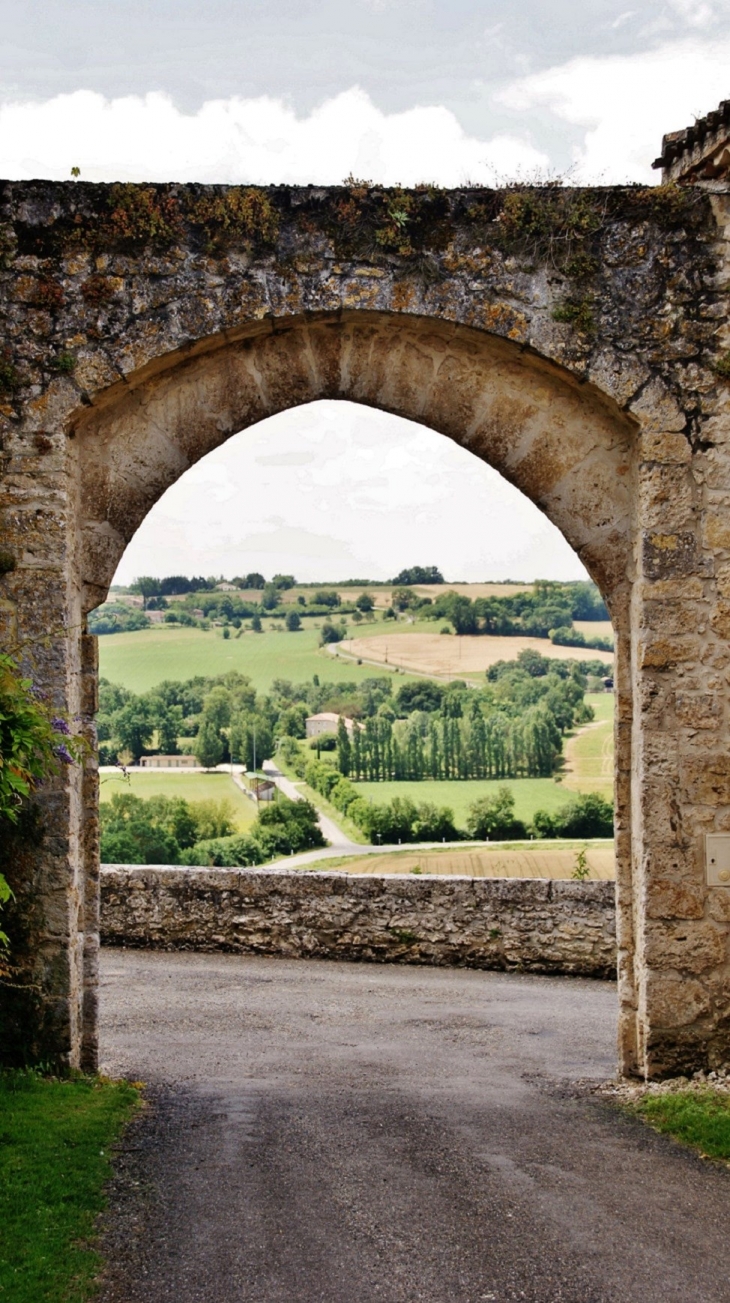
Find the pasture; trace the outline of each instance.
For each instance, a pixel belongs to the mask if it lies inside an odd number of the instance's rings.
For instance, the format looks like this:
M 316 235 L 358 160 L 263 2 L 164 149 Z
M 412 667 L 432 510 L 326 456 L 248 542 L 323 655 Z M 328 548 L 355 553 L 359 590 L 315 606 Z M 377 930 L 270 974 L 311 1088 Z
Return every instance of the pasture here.
M 567 739 L 565 745 L 566 763 L 559 783 L 552 778 L 489 780 L 398 782 L 357 782 L 357 791 L 368 799 L 382 803 L 397 795 L 408 796 L 417 803 L 426 801 L 453 809 L 457 826 L 464 829 L 469 806 L 483 796 L 493 793 L 501 786 L 509 786 L 515 798 L 515 816 L 528 823 L 539 809 L 552 813 L 568 803 L 575 792 L 598 792 L 609 800 L 613 798 L 613 722 L 614 698 L 612 693 L 588 693 L 585 699 L 592 706 L 596 719 Z
M 172 773 L 131 773 L 125 778 L 118 774 L 102 771 L 100 775 L 100 802 L 110 801 L 112 794 L 128 792 L 142 798 L 157 796 L 178 797 L 194 802 L 208 800 L 229 802 L 233 812 L 232 816 L 240 829 L 244 829 L 254 821 L 257 813 L 255 803 L 245 796 L 229 775 L 224 773 L 198 774 L 187 774 L 183 771 Z
M 405 796 L 417 803 L 428 802 L 453 809 L 456 827 L 465 828 L 468 809 L 478 799 L 493 794 L 502 786 L 508 786 L 515 797 L 515 816 L 529 823 L 537 810 L 545 810 L 552 813 L 569 802 L 572 793 L 552 778 L 444 781 L 440 780 L 378 782 L 359 781 L 355 784 L 358 794 L 374 802 L 383 803 L 397 796 Z
M 269 629 L 260 634 L 246 632 L 239 638 L 224 639 L 219 628 L 207 630 L 158 625 L 152 628 L 129 633 L 102 635 L 99 639 L 100 675 L 137 693 L 145 692 L 164 680 L 185 680 L 197 675 L 214 676 L 237 670 L 249 676 L 258 693 L 268 693 L 275 677 L 302 683 L 317 674 L 321 680 L 360 681 L 374 675 L 374 668 L 342 659 L 337 662 L 318 646 L 319 630 L 309 626 L 296 633 Z M 384 666 L 378 673 L 388 672 Z
M 258 634 L 250 631 L 224 639 L 220 627 L 207 630 L 162 624 L 133 632 L 99 636 L 100 675 L 137 693 L 146 692 L 164 679 L 183 680 L 199 675 L 215 676 L 235 669 L 249 676 L 258 693 L 267 693 L 275 677 L 302 683 L 317 674 L 321 680 L 358 681 L 379 674 L 398 671 L 403 677 L 424 676 L 480 680 L 488 666 L 502 659 L 516 659 L 523 647 L 532 647 L 549 658 L 582 660 L 597 658 L 611 664 L 612 653 L 554 646 L 549 640 L 520 637 L 460 637 L 435 633 L 433 621 L 366 624 L 364 635 L 320 649 L 319 630 L 310 622 L 295 634 L 276 627 Z
M 555 879 L 571 878 L 579 851 L 585 849 L 589 880 L 614 880 L 615 870 L 613 843 L 607 840 L 595 840 L 585 842 L 563 841 L 552 843 L 503 843 L 488 847 L 473 847 L 461 849 L 429 850 L 410 849 L 399 852 L 327 859 L 306 866 L 308 871 L 341 871 L 350 874 L 416 874 L 450 876 Z

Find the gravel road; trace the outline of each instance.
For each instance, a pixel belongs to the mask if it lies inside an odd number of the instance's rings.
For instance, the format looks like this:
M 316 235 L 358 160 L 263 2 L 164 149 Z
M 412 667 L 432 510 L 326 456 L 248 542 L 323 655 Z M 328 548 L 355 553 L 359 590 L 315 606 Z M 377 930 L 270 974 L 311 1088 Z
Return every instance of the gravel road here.
M 100 1303 L 514 1303 L 727 1303 L 730 1298 L 730 1173 L 699 1160 L 591 1095 L 587 1085 L 614 1072 L 615 994 L 613 984 L 445 969 L 106 950 L 103 955 L 102 1048 L 104 1070 L 147 1081 L 151 1106 L 128 1133 L 119 1160 L 105 1236 L 109 1267 Z

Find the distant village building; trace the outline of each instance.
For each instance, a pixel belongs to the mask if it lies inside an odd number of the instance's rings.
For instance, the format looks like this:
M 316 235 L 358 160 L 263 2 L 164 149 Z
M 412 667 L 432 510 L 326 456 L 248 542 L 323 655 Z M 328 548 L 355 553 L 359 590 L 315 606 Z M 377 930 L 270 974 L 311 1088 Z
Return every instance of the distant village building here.
M 231 583 L 224 581 L 215 585 L 217 591 L 232 592 L 237 592 L 237 586 Z
M 141 767 L 155 769 L 162 768 L 187 769 L 199 766 L 197 759 L 194 755 L 169 755 L 158 754 L 141 757 L 139 763 Z
M 706 182 L 725 182 L 730 176 L 730 99 L 720 103 L 718 109 L 697 120 L 693 125 L 683 130 L 669 133 L 663 137 L 661 154 L 652 165 L 655 169 L 662 168 L 662 183 L 679 182 L 691 183 Z
M 306 718 L 306 734 L 307 738 L 317 737 L 323 734 L 336 733 L 341 716 L 337 713 L 331 712 L 322 712 Z M 354 727 L 353 720 L 343 716 L 347 733 L 352 734 Z

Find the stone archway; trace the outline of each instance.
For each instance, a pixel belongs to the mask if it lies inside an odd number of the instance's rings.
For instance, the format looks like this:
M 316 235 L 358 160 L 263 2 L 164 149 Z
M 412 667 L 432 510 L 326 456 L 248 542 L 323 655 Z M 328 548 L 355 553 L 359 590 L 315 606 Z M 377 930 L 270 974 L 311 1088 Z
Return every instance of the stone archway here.
M 5 413 L 6 467 L 1 491 L 9 553 L 0 613 L 37 675 L 94 736 L 96 641 L 85 632 L 85 614 L 103 600 L 122 551 L 153 503 L 188 466 L 234 433 L 280 410 L 326 397 L 355 400 L 422 422 L 456 440 L 498 469 L 546 513 L 574 547 L 609 603 L 617 637 L 616 792 L 621 1066 L 625 1071 L 655 1074 L 726 1057 L 725 972 L 730 914 L 721 891 L 704 886 L 703 834 L 730 821 L 730 773 L 718 732 L 726 710 L 725 593 L 714 576 L 730 545 L 723 514 L 723 433 L 730 417 L 710 360 L 723 307 L 706 247 L 719 248 L 717 219 L 700 196 L 666 226 L 651 211 L 638 221 L 632 192 L 613 192 L 615 213 L 600 233 L 603 280 L 593 301 L 601 326 L 569 312 L 570 274 L 542 254 L 523 267 L 464 216 L 460 191 L 450 196 L 449 238 L 433 256 L 440 273 L 429 281 L 404 244 L 386 262 L 377 251 L 338 260 L 337 239 L 325 222 L 313 253 L 314 222 L 290 215 L 312 192 L 289 191 L 275 252 L 202 249 L 194 228 L 198 190 L 147 188 L 126 187 L 122 198 L 88 187 L 89 200 L 142 228 L 95 237 L 73 186 L 12 187 L 9 204 L 23 252 L 7 277 L 6 310 L 19 361 Z M 38 922 L 32 950 L 40 998 L 33 1035 L 42 1053 L 91 1066 L 95 1061 L 98 873 L 96 765 L 49 792 L 46 843 L 32 857 Z M 149 205 L 157 205 L 169 227 L 166 253 L 150 251 Z M 75 213 L 87 236 L 81 249 L 60 239 Z M 56 370 L 38 361 L 34 338 L 52 337 Z M 675 286 L 680 275 L 696 284 L 679 304 Z M 323 201 L 342 214 L 342 193 L 333 191 Z M 279 192 L 246 192 L 272 207 Z M 686 368 L 687 337 L 698 360 Z M 45 645 L 36 630 L 55 631 Z

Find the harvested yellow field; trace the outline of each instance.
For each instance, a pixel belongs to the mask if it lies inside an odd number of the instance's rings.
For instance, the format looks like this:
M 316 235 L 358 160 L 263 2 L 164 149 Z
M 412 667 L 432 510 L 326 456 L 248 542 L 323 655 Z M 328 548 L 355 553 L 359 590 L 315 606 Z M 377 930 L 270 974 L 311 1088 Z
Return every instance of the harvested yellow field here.
M 613 627 L 610 620 L 602 621 L 596 621 L 574 620 L 573 622 L 575 629 L 583 633 L 586 638 L 598 637 L 613 638 Z
M 454 592 L 468 597 L 472 599 L 490 597 L 508 597 L 520 592 L 531 592 L 535 586 L 531 583 L 512 583 L 487 582 L 483 583 L 447 583 L 439 585 L 435 584 L 414 586 L 415 591 L 421 596 L 428 596 L 434 599 L 448 592 Z
M 463 850 L 409 851 L 359 856 L 340 860 L 325 860 L 306 866 L 307 870 L 340 871 L 355 874 L 413 874 L 419 870 L 424 875 L 458 876 L 499 878 L 568 879 L 572 877 L 578 855 L 585 845 L 589 880 L 613 880 L 615 875 L 613 841 L 592 842 L 537 846 L 533 843 L 516 844 L 500 847 Z
M 450 678 L 484 673 L 490 666 L 501 660 L 514 660 L 524 648 L 531 648 L 548 658 L 581 660 L 596 656 L 610 664 L 613 652 L 592 653 L 583 648 L 558 647 L 548 640 L 528 637 L 469 636 L 390 632 L 346 640 L 335 646 L 349 655 L 367 661 L 385 664 L 411 672 Z

